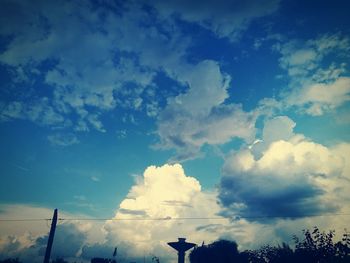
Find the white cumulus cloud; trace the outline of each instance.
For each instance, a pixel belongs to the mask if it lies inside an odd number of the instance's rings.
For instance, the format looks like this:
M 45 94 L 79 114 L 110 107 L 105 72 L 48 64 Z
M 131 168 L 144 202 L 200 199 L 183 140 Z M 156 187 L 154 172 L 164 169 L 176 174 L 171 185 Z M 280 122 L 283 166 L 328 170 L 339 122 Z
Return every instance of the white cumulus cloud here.
M 307 85 L 297 92 L 292 92 L 287 99 L 287 103 L 291 105 L 297 105 L 295 106 L 306 107 L 305 112 L 309 114 L 314 116 L 321 115 L 325 112 L 336 109 L 338 107 L 350 101 L 350 77 L 340 77 L 335 80 L 328 83 L 315 83 Z
M 129 220 L 111 221 L 106 223 L 105 228 L 108 233 L 108 240 L 123 241 L 131 243 L 136 250 L 135 253 L 142 253 L 144 249 L 153 253 L 169 254 L 173 251 L 167 247 L 166 242 L 175 240 L 179 237 L 187 237 L 191 241 L 197 243 L 202 242 L 203 239 L 212 240 L 216 238 L 213 234 L 197 232 L 196 228 L 198 224 L 207 225 L 215 222 L 215 220 L 178 220 L 175 218 L 214 217 L 218 213 L 220 208 L 216 200 L 216 193 L 202 192 L 200 183 L 193 177 L 186 176 L 182 167 L 180 164 L 164 165 L 160 167 L 151 166 L 146 169 L 142 177 L 138 178 L 135 184 L 130 190 L 127 196 L 120 204 L 115 216 L 116 219 L 146 219 L 144 220 Z M 160 251 L 155 251 L 158 247 Z
M 182 75 L 183 81 L 188 84 L 188 89 L 186 92 L 168 100 L 168 104 L 164 110 L 160 113 L 158 120 L 158 132 L 161 141 L 159 146 L 163 148 L 175 148 L 177 152 L 176 160 L 184 160 L 194 158 L 198 153 L 204 144 L 215 145 L 229 142 L 232 138 L 237 137 L 241 138 L 247 141 L 251 141 L 255 133 L 255 115 L 244 111 L 240 105 L 231 104 L 226 106 L 224 102 L 228 95 L 227 91 L 230 81 L 229 77 L 220 71 L 219 65 L 213 61 L 203 61 L 195 66 L 185 74 Z
M 228 214 L 232 216 L 242 214 L 248 216 L 275 216 L 288 218 L 288 216 L 300 216 L 314 214 L 321 214 L 338 211 L 344 212 L 349 211 L 348 198 L 344 198 L 344 194 L 349 190 L 349 176 L 346 172 L 348 168 L 349 158 L 344 156 L 350 156 L 349 144 L 343 143 L 330 148 L 312 141 L 299 134 L 291 133 L 295 123 L 286 117 L 278 117 L 267 122 L 263 134 L 263 140 L 247 149 L 242 149 L 229 155 L 226 159 L 221 183 L 220 198 Z M 275 139 L 266 136 L 272 128 Z

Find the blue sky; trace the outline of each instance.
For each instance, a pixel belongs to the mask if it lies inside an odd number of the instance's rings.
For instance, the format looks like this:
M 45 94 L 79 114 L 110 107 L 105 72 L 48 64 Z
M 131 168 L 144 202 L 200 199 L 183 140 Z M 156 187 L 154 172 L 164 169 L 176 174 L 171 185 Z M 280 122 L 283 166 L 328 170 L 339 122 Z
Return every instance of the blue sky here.
M 307 215 L 345 214 L 349 212 L 350 130 L 349 105 L 350 97 L 350 24 L 347 11 L 350 7 L 348 1 L 240 1 L 37 1 L 1 1 L 0 16 L 0 218 L 32 217 L 36 214 L 48 218 L 55 207 L 70 217 L 130 218 L 189 217 L 221 217 L 222 221 L 196 222 L 187 226 L 169 222 L 162 235 L 144 222 L 136 226 L 126 221 L 122 227 L 125 231 L 118 232 L 121 226 L 106 222 L 101 226 L 66 223 L 61 230 L 76 234 L 75 246 L 77 250 L 65 256 L 87 258 L 90 250 L 96 253 L 103 248 L 126 239 L 140 251 L 168 250 L 160 245 L 182 233 L 197 242 L 224 237 L 237 240 L 244 247 L 251 247 L 254 240 L 259 244 L 284 241 L 303 227 L 315 223 Z M 26 228 L 22 225 L 24 232 L 13 233 L 10 225 L 1 225 L 2 254 L 28 256 L 28 245 L 45 235 L 45 228 L 32 233 L 32 237 L 22 240 L 15 249 L 7 245 L 10 236 L 23 237 Z M 321 227 L 343 229 L 347 218 L 339 216 L 326 223 L 321 217 L 317 222 Z M 99 240 L 88 239 L 90 231 L 98 231 Z M 250 220 L 249 217 L 272 217 L 278 218 L 273 220 Z M 143 246 L 146 239 L 155 241 L 148 247 Z M 140 229 L 149 229 L 140 238 Z M 290 216 L 301 216 L 291 221 Z

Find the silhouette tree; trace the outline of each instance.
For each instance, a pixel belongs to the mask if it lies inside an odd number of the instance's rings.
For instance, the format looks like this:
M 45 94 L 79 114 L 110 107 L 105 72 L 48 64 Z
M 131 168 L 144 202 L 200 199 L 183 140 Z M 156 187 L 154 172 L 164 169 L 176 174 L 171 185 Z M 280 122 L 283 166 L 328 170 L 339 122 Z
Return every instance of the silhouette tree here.
M 53 263 L 68 263 L 68 261 L 66 261 L 62 258 L 57 258 L 54 260 L 50 262 Z
M 0 263 L 21 263 L 18 258 L 7 258 L 9 259 L 0 260 Z
M 313 231 L 307 230 L 303 230 L 304 235 L 304 239 L 300 240 L 295 236 L 293 237 L 296 244 L 295 255 L 296 260 L 302 259 L 304 260 L 308 260 L 308 262 L 345 262 L 350 262 L 350 236 L 346 229 L 342 239 L 343 240 L 336 243 L 333 242 L 335 231 L 329 231 L 328 233 L 322 232 L 316 227 L 314 227 Z
M 328 233 L 322 232 L 316 227 L 312 231 L 308 230 L 303 230 L 303 240 L 295 236 L 293 237 L 295 244 L 295 248 L 293 251 L 286 243 L 281 246 L 274 247 L 270 246 L 266 246 L 254 251 L 248 251 L 249 257 L 249 262 L 256 263 L 289 263 L 296 262 L 300 263 L 304 262 L 313 263 L 350 263 L 350 233 L 345 232 L 341 241 L 334 243 L 333 240 L 335 231 L 329 231 Z
M 333 240 L 335 232 L 330 230 L 328 233 L 322 232 L 316 227 L 312 231 L 308 230 L 303 230 L 303 238 L 301 239 L 295 236 L 293 237 L 295 244 L 295 249 L 290 248 L 289 245 L 284 243 L 278 246 L 264 246 L 256 250 L 250 250 L 242 252 L 238 251 L 236 243 L 232 241 L 220 240 L 208 245 L 203 245 L 200 247 L 196 247 L 190 254 L 190 259 L 191 263 L 205 263 L 209 262 L 232 263 L 230 262 L 239 263 L 295 263 L 293 262 L 302 263 L 350 263 L 350 233 L 346 231 L 345 232 L 341 241 L 335 243 Z
M 92 260 L 91 258 L 91 263 L 116 263 L 116 260 L 112 259 L 104 258 L 93 258 Z
M 208 245 L 203 245 L 199 247 L 195 247 L 190 254 L 190 262 L 195 263 L 216 262 L 227 263 L 248 262 L 247 254 L 244 253 L 240 254 L 237 248 L 237 243 L 233 241 L 222 240 L 218 240 Z
M 288 244 L 284 243 L 282 243 L 282 247 L 280 244 L 276 247 L 271 246 L 269 245 L 263 246 L 259 249 L 252 251 L 245 251 L 246 254 L 247 252 L 248 258 L 248 262 L 259 263 L 277 263 L 281 262 L 286 263 L 294 263 L 294 251 L 290 248 Z
M 155 256 L 152 257 L 152 262 L 160 263 L 160 261 L 159 257 Z

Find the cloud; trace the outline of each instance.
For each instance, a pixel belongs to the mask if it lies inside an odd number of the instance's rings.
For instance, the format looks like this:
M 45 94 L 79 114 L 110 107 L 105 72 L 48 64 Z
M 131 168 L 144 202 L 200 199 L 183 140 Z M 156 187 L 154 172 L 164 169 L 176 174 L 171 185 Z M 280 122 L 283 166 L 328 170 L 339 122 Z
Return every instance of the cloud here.
M 99 182 L 100 180 L 100 178 L 96 176 L 91 176 L 90 179 L 95 182 Z
M 82 247 L 85 243 L 87 238 L 85 233 L 74 224 L 69 224 L 65 223 L 67 224 L 58 225 L 56 230 L 54 243 L 52 249 L 52 258 L 60 257 L 67 258 L 76 258 L 79 254 Z M 40 244 L 38 239 L 36 244 L 43 246 L 45 249 L 46 247 L 48 235 L 47 237 L 42 238 Z
M 256 248 L 264 244 L 275 242 L 291 242 L 291 236 L 304 228 L 310 228 L 316 225 L 325 230 L 334 229 L 341 231 L 347 225 L 346 217 L 339 217 L 335 215 L 324 220 L 324 217 L 306 218 L 291 220 L 282 218 L 271 221 L 252 221 L 241 218 L 235 218 L 235 214 L 226 212 L 233 207 L 222 206 L 218 201 L 218 192 L 203 191 L 198 180 L 186 175 L 180 164 L 159 166 L 148 166 L 143 175 L 135 178 L 135 182 L 116 211 L 114 220 L 100 221 L 68 221 L 60 222 L 57 228 L 52 254 L 53 258 L 62 256 L 71 261 L 88 261 L 93 257 L 111 257 L 115 247 L 119 248 L 117 260 L 133 261 L 154 255 L 160 257 L 162 262 L 174 262 L 177 253 L 165 244 L 180 237 L 186 237 L 190 241 L 200 245 L 204 240 L 206 244 L 220 238 L 236 240 L 242 250 Z M 317 174 L 312 182 L 328 194 L 323 201 L 337 203 L 340 208 L 339 213 L 349 213 L 349 188 L 350 154 L 350 145 L 344 142 L 333 148 L 329 148 L 306 141 L 302 138 L 296 139 L 296 135 L 289 137 L 294 122 L 282 116 L 265 124 L 267 131 L 273 127 L 282 127 L 280 143 L 291 144 L 277 155 L 275 151 L 270 149 L 275 142 L 270 143 L 262 150 L 263 156 L 249 165 L 242 166 L 243 154 L 238 153 L 234 159 L 237 165 L 233 166 L 238 171 L 247 171 L 243 186 L 248 187 L 254 180 L 248 177 L 248 172 L 252 173 L 252 165 L 257 167 L 259 162 L 267 164 L 266 169 L 279 167 L 272 162 L 279 158 L 283 161 L 284 153 L 304 149 L 307 154 L 299 159 L 304 165 L 297 165 L 296 170 L 315 165 L 315 157 L 326 158 L 318 161 L 318 170 L 310 169 Z M 0 253 L 2 258 L 17 256 L 24 261 L 41 262 L 47 240 L 48 226 L 42 222 L 31 221 L 29 222 L 3 222 L 0 226 Z M 303 187 L 305 180 L 296 181 L 301 184 L 300 189 L 295 187 L 296 180 L 285 178 L 281 181 L 279 177 L 286 176 L 273 171 L 273 180 L 267 181 L 264 174 L 258 174 L 264 182 L 259 185 L 252 194 L 266 200 L 263 194 L 269 194 L 262 186 L 270 187 L 271 195 L 283 192 L 275 188 L 276 182 L 290 193 L 304 193 L 309 184 Z M 52 209 L 22 205 L 0 205 L 1 218 L 28 218 L 34 215 L 39 218 L 51 218 Z M 89 218 L 84 215 L 73 215 L 60 211 L 60 218 Z M 233 171 L 232 165 L 228 158 L 224 171 Z M 241 195 L 242 191 L 238 190 L 238 196 L 251 200 L 250 196 Z M 175 218 L 192 218 L 206 218 L 208 219 L 182 220 Z M 303 157 L 312 159 L 307 163 L 303 162 Z M 312 146 L 317 153 L 309 153 Z M 290 139 L 283 142 L 283 136 Z M 257 149 L 252 148 L 251 156 Z M 232 174 L 224 174 L 233 179 Z M 256 205 L 257 211 L 261 211 L 260 207 Z M 311 195 L 303 195 L 312 198 L 316 197 Z M 306 143 L 302 147 L 297 143 Z M 227 218 L 220 216 L 220 213 L 224 214 Z M 267 142 L 269 136 L 264 136 Z M 274 158 L 267 158 L 274 154 Z M 289 189 L 298 189 L 294 192 Z
M 273 141 L 284 140 L 288 140 L 293 136 L 294 136 L 293 130 L 296 125 L 296 123 L 292 120 L 286 116 L 278 116 L 265 122 L 262 134 L 262 142 L 267 145 L 273 142 Z
M 114 219 L 125 219 L 118 221 L 107 221 L 104 227 L 106 234 L 106 241 L 103 245 L 93 244 L 85 247 L 86 253 L 106 253 L 103 248 L 112 244 L 118 247 L 118 251 L 126 251 L 124 256 L 128 258 L 135 257 L 142 257 L 144 252 L 158 256 L 165 262 L 173 262 L 176 255 L 165 243 L 182 236 L 187 237 L 189 241 L 200 244 L 204 241 L 208 243 L 219 238 L 224 238 L 238 241 L 241 249 L 256 248 L 266 243 L 287 241 L 291 242 L 291 237 L 304 227 L 309 229 L 316 224 L 325 229 L 336 224 L 340 231 L 346 225 L 345 221 L 335 217 L 326 222 L 323 218 L 306 218 L 293 220 L 285 219 L 277 219 L 273 222 L 252 222 L 246 219 L 226 218 L 218 216 L 224 207 L 217 203 L 217 192 L 206 192 L 202 190 L 199 182 L 194 178 L 186 175 L 180 164 L 175 165 L 151 166 L 146 169 L 142 177 L 137 178 L 135 183 L 124 200 L 120 204 Z M 218 219 L 192 220 L 174 220 L 180 217 L 204 217 Z M 156 217 L 160 220 L 134 220 L 137 219 L 151 219 Z M 339 150 L 345 155 L 347 150 Z M 348 193 L 344 189 L 343 194 Z M 112 247 L 108 251 L 113 251 Z M 126 219 L 134 219 L 129 221 Z
M 143 110 L 149 116 L 157 119 L 157 132 L 161 141 L 156 145 L 163 149 L 175 149 L 177 153 L 173 160 L 186 160 L 198 155 L 202 146 L 227 143 L 235 136 L 249 142 L 254 136 L 255 115 L 242 110 L 241 105 L 225 105 L 224 101 L 228 98 L 229 76 L 221 72 L 218 63 L 208 60 L 193 64 L 187 61 L 187 50 L 192 40 L 190 36 L 185 36 L 179 26 L 167 15 L 180 12 L 182 18 L 213 30 L 220 36 L 233 38 L 247 26 L 253 19 L 269 14 L 277 9 L 279 1 L 270 1 L 263 6 L 254 1 L 250 4 L 240 1 L 228 6 L 222 2 L 218 3 L 206 2 L 200 4 L 200 9 L 192 9 L 190 3 L 167 3 L 153 2 L 148 4 L 158 9 L 158 13 L 148 12 L 141 8 L 143 2 L 129 2 L 122 6 L 117 4 L 113 7 L 105 5 L 96 6 L 89 1 L 78 7 L 77 3 L 65 1 L 49 3 L 39 1 L 35 5 L 25 1 L 15 1 L 11 3 L 4 3 L 4 10 L 12 15 L 13 23 L 9 29 L 1 28 L 0 33 L 5 37 L 11 36 L 0 56 L 0 62 L 8 68 L 17 78 L 16 87 L 20 94 L 29 94 L 5 103 L 0 120 L 25 119 L 54 128 L 58 127 L 77 132 L 86 132 L 92 129 L 105 133 L 106 129 L 101 119 L 103 114 L 118 107 L 139 111 Z M 185 92 L 176 91 L 173 95 L 159 92 L 154 77 L 161 73 L 174 82 L 176 86 L 186 88 Z M 48 137 L 51 143 L 57 145 L 71 145 L 78 141 L 75 135 L 68 138 L 57 133 Z M 40 98 L 37 88 L 37 84 L 50 87 L 44 97 Z M 218 10 L 212 18 L 207 11 L 209 7 L 214 7 Z M 27 79 L 33 79 L 35 83 L 30 83 Z M 233 9 L 237 15 L 232 15 Z M 204 24 L 208 20 L 210 25 Z M 152 89 L 157 91 L 146 92 Z
M 182 236 L 187 237 L 193 242 L 201 243 L 203 239 L 215 239 L 213 234 L 210 235 L 206 232 L 199 232 L 195 231 L 197 224 L 208 224 L 216 222 L 211 220 L 205 220 L 202 222 L 193 222 L 186 220 L 176 220 L 176 218 L 201 217 L 214 217 L 220 209 L 216 201 L 216 197 L 215 193 L 201 191 L 201 184 L 193 177 L 186 176 L 182 167 L 179 163 L 173 165 L 164 165 L 160 167 L 151 166 L 146 169 L 142 177 L 138 178 L 135 184 L 130 190 L 127 196 L 120 204 L 115 216 L 116 219 L 146 219 L 144 220 L 130 220 L 110 221 L 106 223 L 105 228 L 107 232 L 107 239 L 111 243 L 115 243 L 119 241 L 129 242 L 134 249 L 134 255 L 142 255 L 143 251 L 145 250 L 158 256 L 161 255 L 165 256 L 168 254 L 175 256 L 175 253 L 171 253 L 171 249 L 167 247 L 166 242 L 172 241 Z
M 19 258 L 22 262 L 42 262 L 47 243 L 50 221 L 3 221 L 0 225 L 0 259 L 11 257 Z M 81 256 L 82 248 L 88 244 L 102 242 L 105 234 L 101 231 L 103 223 L 96 222 L 92 224 L 88 221 L 58 221 L 51 256 L 52 258 L 63 257 L 69 260 L 75 260 Z M 37 206 L 20 204 L 2 204 L 0 207 L 0 215 L 1 219 L 50 219 L 52 216 L 52 209 Z M 69 213 L 59 210 L 59 218 L 88 218 L 86 215 Z
M 28 232 L 20 236 L 4 236 L 0 238 L 0 250 L 1 258 L 6 258 L 10 257 L 19 258 L 20 260 L 34 262 L 42 262 L 47 245 L 48 235 L 36 237 L 29 233 Z M 86 234 L 73 224 L 65 224 L 67 223 L 57 226 L 54 241 L 52 248 L 51 258 L 55 258 L 59 257 L 64 258 L 75 258 L 78 256 L 81 249 L 86 240 Z
M 343 211 L 349 207 L 339 192 L 346 191 L 349 185 L 348 176 L 343 176 L 348 158 L 344 159 L 344 153 L 340 154 L 336 146 L 331 148 L 311 141 L 301 135 L 291 133 L 295 123 L 287 117 L 281 116 L 266 122 L 263 134 L 262 142 L 254 145 L 249 149 L 242 149 L 229 155 L 226 159 L 223 169 L 223 176 L 221 180 L 219 197 L 225 209 L 224 214 L 232 217 L 241 215 L 249 217 L 258 217 L 251 220 L 267 220 L 263 217 L 277 216 L 284 218 L 314 214 L 321 214 L 338 211 Z M 345 146 L 341 152 L 350 150 Z M 340 184 L 344 186 L 339 189 Z
M 346 67 L 346 62 L 349 58 L 350 44 L 349 38 L 338 33 L 332 35 L 326 34 L 315 39 L 311 39 L 306 41 L 297 40 L 293 40 L 281 45 L 278 44 L 274 47 L 281 53 L 280 66 L 287 71 L 290 83 L 288 89 L 282 93 L 282 103 L 286 109 L 291 108 L 296 108 L 299 112 L 308 114 L 314 116 L 322 115 L 327 112 L 330 112 L 345 104 L 349 101 L 350 89 L 349 73 Z M 330 54 L 336 54 L 331 61 L 329 58 Z
M 157 9 L 162 15 L 167 17 L 170 15 L 179 15 L 181 19 L 192 23 L 196 23 L 205 28 L 210 30 L 220 37 L 227 37 L 232 40 L 236 40 L 242 31 L 248 27 L 252 20 L 269 15 L 275 12 L 279 6 L 279 1 L 277 0 L 265 1 L 263 6 L 259 1 L 243 1 L 239 0 L 233 1 L 228 1 L 220 0 L 218 1 L 206 0 L 204 1 L 148 1 L 157 8 Z
M 24 205 L 20 204 L 0 204 L 0 215 L 2 219 L 23 218 L 33 218 L 33 215 L 35 215 L 35 218 L 51 218 L 53 211 L 50 209 L 37 206 Z M 15 235 L 22 234 L 28 230 L 26 229 L 31 229 L 31 231 L 34 235 L 38 235 L 43 234 L 47 232 L 47 227 L 40 222 L 32 221 L 25 225 L 18 223 L 9 223 L 3 222 L 5 223 L 0 224 L 0 235 Z
M 101 131 L 105 131 L 99 118 L 101 114 L 119 107 L 131 107 L 134 111 L 142 107 L 147 108 L 150 115 L 154 115 L 156 108 L 153 96 L 144 101 L 141 94 L 146 87 L 152 85 L 154 77 L 160 70 L 169 72 L 180 64 L 180 57 L 183 56 L 187 41 L 178 32 L 170 32 L 168 36 L 164 33 L 174 29 L 167 28 L 167 23 L 159 23 L 159 26 L 146 26 L 152 15 L 141 9 L 140 4 L 128 3 L 125 9 L 116 2 L 110 6 L 102 4 L 95 7 L 94 1 L 88 1 L 81 5 L 71 1 L 59 1 L 50 3 L 43 1 L 32 3 L 28 1 L 4 1 L 2 5 L 2 16 L 5 20 L 0 29 L 0 37 L 7 39 L 0 55 L 0 61 L 11 74 L 14 85 L 13 89 L 20 95 L 8 103 L 1 119 L 20 118 L 42 123 L 48 126 L 70 119 L 76 131 L 87 131 L 91 128 Z M 50 115 L 45 118 L 45 122 L 26 113 L 33 108 Z M 39 98 L 43 96 L 37 86 L 51 87 L 44 92 L 50 111 L 45 110 Z M 127 85 L 128 95 L 126 99 L 123 93 Z M 77 114 L 77 118 L 71 117 Z
M 48 226 L 48 222 L 42 221 L 30 221 L 26 222 L 16 221 L 4 221 L 0 226 L 0 251 L 1 259 L 10 257 L 14 257 L 26 262 L 42 262 L 46 247 L 49 229 Z M 68 223 L 61 224 L 59 223 L 56 230 L 54 245 L 52 249 L 52 254 L 53 258 L 60 256 L 69 257 L 74 257 L 79 250 L 81 245 L 85 242 L 87 235 L 83 234 L 84 225 L 79 223 L 75 225 Z M 7 205 L 3 204 L 0 206 L 1 210 L 0 217 L 3 219 L 35 219 L 52 218 L 52 210 L 47 208 L 35 206 L 17 204 L 15 205 Z M 72 217 L 71 213 L 59 212 L 59 217 Z
M 186 83 L 189 87 L 186 93 L 178 95 L 178 96 L 170 101 L 168 107 L 176 109 L 179 108 L 194 115 L 207 114 L 211 111 L 212 108 L 223 103 L 228 96 L 227 90 L 230 82 L 230 77 L 222 73 L 219 66 L 216 62 L 209 60 L 205 60 L 190 68 L 186 68 L 186 72 L 181 73 L 181 80 Z
M 103 221 L 99 223 L 95 221 L 75 221 L 58 224 L 52 254 L 53 258 L 60 255 L 73 260 L 82 259 L 89 260 L 94 256 L 110 257 L 115 247 L 117 246 L 119 259 L 131 259 L 142 258 L 145 252 L 147 257 L 151 254 L 161 257 L 163 262 L 169 262 L 176 257 L 176 252 L 167 246 L 167 242 L 176 240 L 180 236 L 188 237 L 189 241 L 200 243 L 204 240 L 214 241 L 218 236 L 213 232 L 203 230 L 197 233 L 196 228 L 201 225 L 212 224 L 217 221 L 210 219 L 196 220 L 192 221 L 174 219 L 184 217 L 215 217 L 220 209 L 216 197 L 216 193 L 202 191 L 200 183 L 193 177 L 186 176 L 180 164 L 159 166 L 151 166 L 146 169 L 142 177 L 138 178 L 126 197 L 120 204 L 115 215 L 115 219 L 125 219 L 118 221 Z M 36 262 L 42 261 L 42 257 L 47 240 L 48 226 L 42 222 L 8 222 L 0 225 L 0 252 L 4 257 L 17 255 L 21 260 Z M 29 218 L 36 212 L 36 216 L 42 218 L 48 218 L 52 217 L 52 211 L 48 209 L 22 206 L 2 206 L 1 218 Z M 60 212 L 62 218 L 88 217 L 80 215 L 72 215 Z M 34 233 L 28 233 L 27 229 L 31 229 L 31 224 L 37 224 L 38 230 Z M 227 219 L 221 218 L 220 222 L 227 223 Z M 12 229 L 4 224 L 12 224 Z M 157 217 L 161 220 L 150 220 Z
M 13 101 L 6 104 L 4 106 L 0 116 L 0 121 L 5 121 L 13 119 L 28 119 L 40 125 L 46 126 L 47 125 L 54 127 L 63 127 L 71 125 L 70 121 L 65 119 L 51 104 L 48 98 L 44 97 L 31 103 L 27 103 L 20 101 Z
M 0 206 L 0 213 L 1 219 L 48 219 L 52 218 L 53 210 L 49 208 L 36 205 L 24 204 L 6 204 L 2 203 Z M 16 222 L 3 222 L 0 226 L 0 235 L 20 235 L 26 232 L 30 229 L 30 233 L 34 236 L 41 236 L 47 234 L 48 230 L 49 230 L 46 223 L 41 221 L 30 221 L 25 223 L 14 221 Z M 75 214 L 64 211 L 58 210 L 59 217 L 64 218 L 87 218 L 87 216 L 83 214 Z M 85 224 L 81 224 L 78 228 L 83 228 Z
M 168 100 L 167 106 L 160 114 L 158 120 L 158 133 L 161 142 L 158 146 L 165 149 L 174 148 L 178 154 L 175 158 L 177 160 L 183 160 L 190 159 L 197 155 L 201 147 L 205 144 L 214 145 L 229 142 L 232 138 L 238 137 L 250 142 L 254 136 L 255 131 L 254 126 L 255 122 L 255 118 L 254 114 L 243 111 L 240 105 L 225 105 L 224 102 L 228 95 L 227 91 L 230 82 L 230 78 L 221 72 L 218 64 L 213 61 L 203 61 L 190 69 L 187 73 L 182 75 L 183 82 L 187 83 L 188 89 L 186 92 Z
M 305 108 L 305 112 L 310 115 L 314 116 L 318 116 L 335 109 L 350 101 L 350 77 L 340 77 L 335 80 L 329 83 L 318 83 L 307 85 L 297 92 L 292 92 L 288 97 L 287 102 L 288 104 Z
M 52 145 L 61 146 L 68 146 L 73 145 L 79 143 L 79 141 L 75 135 L 70 133 L 69 134 L 65 134 L 58 133 L 51 135 L 50 135 L 47 137 L 49 141 Z
M 158 218 L 164 220 L 132 220 L 108 221 L 104 226 L 107 244 L 121 244 L 121 250 L 126 246 L 132 247 L 134 256 L 142 256 L 144 251 L 161 257 L 162 261 L 171 262 L 169 256 L 175 256 L 172 250 L 167 247 L 166 243 L 182 236 L 195 243 L 200 244 L 204 241 L 208 243 L 219 238 L 225 238 L 237 241 L 241 249 L 256 248 L 267 243 L 278 242 L 291 242 L 292 235 L 296 234 L 304 228 L 311 228 L 316 225 L 325 230 L 335 228 L 341 232 L 346 225 L 346 217 L 333 216 L 326 220 L 322 217 L 290 219 L 286 218 L 280 218 L 273 221 L 269 220 L 253 221 L 242 218 L 235 218 L 233 214 L 226 219 L 217 215 L 223 212 L 226 207 L 217 202 L 217 192 L 206 192 L 202 190 L 199 182 L 194 178 L 186 175 L 180 164 L 175 165 L 151 166 L 146 169 L 142 177 L 138 178 L 126 197 L 120 204 L 115 216 L 116 219 Z M 342 144 L 330 149 L 312 142 L 304 147 L 309 157 L 320 156 L 328 160 L 317 161 L 323 165 L 316 170 L 310 168 L 313 173 L 326 174 L 329 178 L 316 175 L 314 183 L 307 180 L 282 179 L 274 177 L 266 184 L 264 175 L 260 174 L 262 178 L 259 184 L 250 195 L 256 195 L 267 201 L 263 194 L 270 194 L 262 187 L 265 186 L 271 190 L 271 196 L 275 194 L 285 198 L 280 202 L 292 200 L 290 207 L 295 208 L 295 199 L 299 199 L 292 194 L 303 194 L 304 198 L 322 198 L 322 204 L 316 207 L 323 209 L 329 209 L 328 204 L 336 202 L 339 206 L 338 212 L 346 213 L 350 210 L 348 192 L 349 183 L 344 183 L 349 179 L 348 170 L 350 166 L 349 152 L 350 144 Z M 322 190 L 327 192 L 327 197 L 308 192 L 310 184 L 315 186 L 316 190 L 322 186 Z M 171 220 L 171 218 L 188 217 L 213 217 L 219 219 L 195 220 Z M 286 118 L 281 116 L 280 120 L 287 128 L 294 123 Z M 309 147 L 315 147 L 313 154 L 309 154 Z M 274 183 L 275 182 L 285 188 L 279 190 Z M 278 119 L 271 122 L 272 126 L 278 124 Z M 245 181 L 248 185 L 252 180 L 246 177 Z M 261 208 L 256 204 L 257 212 L 262 212 Z M 307 205 L 312 208 L 314 203 L 310 201 Z M 304 160 L 304 166 L 308 166 L 307 161 Z M 286 191 L 292 196 L 288 196 L 282 190 Z M 232 193 L 237 189 L 231 188 Z M 251 186 L 241 184 L 247 188 Z M 347 179 L 338 179 L 346 176 Z M 321 154 L 316 152 L 321 149 Z M 298 177 L 298 172 L 293 176 Z M 284 174 L 278 175 L 285 178 Z M 273 206 L 270 202 L 267 206 Z M 296 170 L 301 168 L 301 164 Z M 248 195 L 247 200 L 251 200 Z M 296 187 L 297 182 L 300 186 Z M 306 182 L 306 186 L 302 186 Z
M 145 1 L 134 1 L 126 3 L 95 4 L 92 0 L 81 4 L 63 0 L 50 3 L 43 1 L 32 3 L 28 1 L 14 1 L 2 3 L 1 18 L 5 19 L 0 30 L 0 35 L 7 40 L 0 54 L 0 61 L 13 76 L 14 89 L 20 96 L 3 103 L 7 106 L 2 113 L 1 120 L 21 118 L 48 126 L 59 126 L 81 132 L 93 129 L 104 132 L 105 128 L 101 120 L 101 115 L 118 107 L 122 107 L 137 111 L 144 110 L 149 117 L 159 116 L 161 109 L 162 92 L 145 94 L 149 87 L 155 87 L 155 77 L 160 73 L 165 73 L 166 77 L 182 84 L 192 86 L 190 92 L 185 95 L 177 93 L 172 95 L 183 102 L 183 110 L 192 114 L 210 110 L 227 98 L 226 89 L 214 88 L 221 80 L 223 85 L 229 84 L 229 77 L 214 73 L 219 69 L 207 61 L 193 65 L 188 62 L 187 50 L 192 40 L 169 15 L 177 13 L 186 21 L 197 23 L 215 32 L 220 36 L 233 38 L 249 25 L 253 19 L 267 15 L 275 11 L 279 5 L 277 0 L 269 1 L 262 6 L 256 1 L 235 1 L 234 3 L 203 1 L 199 4 L 183 2 L 162 2 L 156 1 L 146 2 L 150 6 L 155 8 L 159 12 L 149 12 L 143 8 Z M 41 100 L 43 94 L 37 89 L 42 86 L 51 88 L 44 90 L 45 106 Z M 202 79 L 205 73 L 210 73 L 205 86 L 198 87 L 206 83 Z M 208 96 L 206 99 L 197 100 L 202 94 Z M 34 112 L 42 112 L 37 117 Z M 206 121 L 204 116 L 200 122 Z M 226 113 L 230 109 L 223 109 Z
M 312 76 L 316 72 L 323 67 L 322 63 L 327 55 L 337 52 L 337 56 L 344 59 L 344 58 L 348 57 L 348 52 L 350 49 L 350 41 L 348 37 L 343 36 L 339 33 L 331 35 L 326 34 L 314 39 L 304 41 L 302 40 L 294 40 L 281 44 L 277 43 L 274 47 L 282 55 L 279 60 L 280 66 L 288 72 L 289 76 L 301 78 L 301 77 Z M 338 64 L 337 61 L 331 61 L 330 65 L 333 63 Z

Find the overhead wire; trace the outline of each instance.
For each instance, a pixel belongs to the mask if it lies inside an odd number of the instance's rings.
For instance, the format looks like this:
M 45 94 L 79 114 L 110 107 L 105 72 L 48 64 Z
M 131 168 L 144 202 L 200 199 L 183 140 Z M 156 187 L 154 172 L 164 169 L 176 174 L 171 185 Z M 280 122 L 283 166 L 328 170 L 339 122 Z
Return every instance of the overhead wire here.
M 298 215 L 275 215 L 267 216 L 269 215 L 261 216 L 242 216 L 238 215 L 230 218 L 228 217 L 170 217 L 148 218 L 144 217 L 140 218 L 81 218 L 58 218 L 58 221 L 159 221 L 182 220 L 230 220 L 251 219 L 286 218 L 305 218 L 309 217 L 338 216 L 350 216 L 350 213 L 333 213 L 329 214 L 320 214 Z M 7 218 L 1 219 L 0 217 L 0 222 L 23 222 L 48 221 L 53 220 L 50 218 Z

